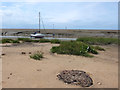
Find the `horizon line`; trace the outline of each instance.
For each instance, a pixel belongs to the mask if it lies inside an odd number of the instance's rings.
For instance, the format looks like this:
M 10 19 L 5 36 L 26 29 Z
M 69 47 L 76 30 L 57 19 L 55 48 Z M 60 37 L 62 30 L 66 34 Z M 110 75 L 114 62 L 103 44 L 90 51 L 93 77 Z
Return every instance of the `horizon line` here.
M 50 28 L 50 30 L 119 30 L 119 29 L 58 29 L 56 28 L 56 29 L 52 29 Z M 35 29 L 35 28 L 0 28 L 0 29 L 21 29 L 22 30 L 22 29 Z M 41 29 L 41 30 L 45 30 L 45 29 Z M 46 30 L 49 30 L 49 29 L 46 29 Z M 40 30 L 38 29 L 38 30 Z M 37 28 L 36 28 L 37 29 Z

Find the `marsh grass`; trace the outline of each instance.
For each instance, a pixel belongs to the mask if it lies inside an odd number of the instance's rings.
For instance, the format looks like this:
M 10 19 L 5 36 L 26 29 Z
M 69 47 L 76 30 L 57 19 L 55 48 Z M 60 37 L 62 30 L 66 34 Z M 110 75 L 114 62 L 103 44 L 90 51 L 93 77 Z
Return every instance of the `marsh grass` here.
M 98 52 L 94 49 L 96 48 L 91 47 L 91 46 L 86 44 L 82 42 L 73 42 L 69 41 L 71 42 L 64 42 L 60 43 L 60 46 L 55 46 L 51 48 L 51 52 L 53 53 L 62 54 L 75 55 L 88 57 L 92 57 L 94 56 L 89 54 L 91 53 L 94 54 L 98 54 Z
M 8 39 L 3 39 L 2 38 L 1 43 L 19 43 L 19 41 L 18 40 Z
M 29 38 L 18 38 L 19 41 L 28 42 L 35 42 L 46 43 L 51 41 L 47 39 L 45 39 L 33 40 Z
M 51 39 L 53 40 L 45 39 L 40 39 L 39 42 L 42 43 L 48 43 L 49 42 L 53 44 L 60 44 L 61 41 L 57 39 Z
M 55 44 L 60 44 L 61 42 L 61 40 L 55 39 L 49 41 L 52 43 Z
M 63 41 L 55 39 L 54 40 L 42 39 L 38 40 L 34 40 L 27 38 L 18 38 L 17 40 L 9 39 L 2 39 L 1 42 L 4 43 L 19 43 L 20 41 L 27 42 L 34 42 L 43 43 L 47 43 L 49 42 L 55 44 L 60 44 L 59 46 L 55 46 L 51 48 L 51 52 L 53 53 L 62 54 L 75 55 L 88 57 L 92 57 L 94 56 L 90 54 L 98 54 L 97 50 L 104 51 L 105 51 L 105 49 L 99 46 L 93 46 L 89 44 L 109 44 L 115 42 L 113 43 L 118 43 L 114 39 L 107 41 L 108 38 L 104 40 L 102 37 L 102 39 L 100 38 L 91 38 L 93 39 L 89 38 L 80 38 L 75 41 Z M 30 55 L 30 57 L 36 60 L 41 60 L 39 59 L 43 58 L 43 54 L 44 53 L 38 52 L 32 55 Z
M 115 44 L 119 44 L 120 46 L 120 40 L 116 38 L 108 38 L 94 37 L 83 37 L 79 38 L 75 41 L 70 41 L 73 42 L 83 42 L 87 44 L 94 45 L 104 45 Z M 0 42 L 1 43 L 19 43 L 20 41 L 25 42 L 31 42 L 44 43 L 48 43 L 49 42 L 53 44 L 59 44 L 63 42 L 70 42 L 68 41 L 63 41 L 56 39 L 51 40 L 47 39 L 31 40 L 33 39 L 27 38 L 18 38 L 17 40 L 11 39 L 2 39 Z
M 39 43 L 38 42 L 40 41 L 38 40 L 33 40 L 31 42 Z
M 30 54 L 30 58 L 34 59 L 35 60 L 41 60 L 43 57 L 43 53 L 41 52 L 37 52 L 35 53 L 31 55 Z
M 32 42 L 32 39 L 28 38 L 19 38 L 16 40 L 20 41 L 27 42 Z
M 20 43 L 19 40 L 13 40 L 12 43 Z
M 33 40 L 29 38 L 19 38 L 15 40 L 13 39 L 4 39 L 0 40 L 0 43 L 19 43 L 21 40 L 24 44 L 24 42 L 30 42 L 43 43 L 49 43 L 47 42 L 54 43 L 60 43 L 60 40 L 55 39 L 55 40 L 44 39 L 34 40 Z
M 50 42 L 50 40 L 46 39 L 40 39 L 39 42 L 42 43 L 46 43 Z
M 95 46 L 92 48 L 96 48 L 94 49 L 101 51 L 105 51 L 105 49 L 99 46 Z
M 14 41 L 11 39 L 2 39 L 1 42 L 4 43 L 12 43 Z
M 103 45 L 116 44 L 120 44 L 120 40 L 119 40 L 116 38 L 109 38 L 95 37 L 82 37 L 80 38 L 79 38 L 75 41 L 79 41 L 92 45 Z

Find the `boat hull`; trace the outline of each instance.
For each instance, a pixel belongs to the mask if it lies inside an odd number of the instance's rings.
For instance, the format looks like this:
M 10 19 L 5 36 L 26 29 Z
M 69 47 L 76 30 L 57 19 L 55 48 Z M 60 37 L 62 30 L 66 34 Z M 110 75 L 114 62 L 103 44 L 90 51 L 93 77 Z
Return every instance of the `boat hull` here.
M 39 38 L 43 38 L 45 36 L 32 36 L 30 37 Z
M 38 38 L 42 38 L 46 35 L 39 33 L 35 34 L 31 34 L 31 37 Z

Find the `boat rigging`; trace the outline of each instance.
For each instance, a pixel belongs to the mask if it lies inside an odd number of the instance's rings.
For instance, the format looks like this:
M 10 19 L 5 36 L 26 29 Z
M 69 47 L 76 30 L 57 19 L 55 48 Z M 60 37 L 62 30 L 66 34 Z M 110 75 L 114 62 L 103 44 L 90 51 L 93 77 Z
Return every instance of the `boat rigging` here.
M 36 38 L 41 38 L 45 37 L 45 34 L 42 34 L 40 30 L 41 28 L 41 23 L 40 12 L 39 13 L 39 31 L 32 34 L 29 36 Z M 42 22 L 43 24 L 43 21 Z

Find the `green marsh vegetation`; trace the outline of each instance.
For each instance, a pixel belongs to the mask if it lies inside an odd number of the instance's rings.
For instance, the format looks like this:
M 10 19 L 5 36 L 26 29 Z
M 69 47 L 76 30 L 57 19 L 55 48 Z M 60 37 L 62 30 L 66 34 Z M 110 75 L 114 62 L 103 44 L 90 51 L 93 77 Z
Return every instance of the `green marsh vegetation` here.
M 50 40 L 46 39 L 40 39 L 39 42 L 42 43 L 46 43 L 50 42 Z
M 16 40 L 20 41 L 25 42 L 31 42 L 33 41 L 29 38 L 19 38 Z
M 110 38 L 96 37 L 80 37 L 82 38 L 78 38 L 77 41 L 79 41 L 92 45 L 105 45 L 116 44 L 120 44 L 120 40 L 119 40 L 116 38 Z
M 60 46 L 55 46 L 51 48 L 51 52 L 53 53 L 62 54 L 74 55 L 81 56 L 90 57 L 94 57 L 94 56 L 90 54 L 98 54 L 97 49 L 93 46 L 86 44 L 82 42 L 72 41 L 68 41 L 70 42 L 62 42 L 61 41 Z M 102 49 L 104 48 L 99 48 Z
M 52 53 L 63 54 L 74 55 L 78 55 L 88 57 L 92 57 L 94 56 L 90 54 L 98 54 L 98 50 L 101 51 L 105 51 L 105 49 L 99 46 L 91 46 L 94 45 L 108 45 L 113 44 L 120 45 L 120 40 L 116 38 L 109 38 L 95 37 L 82 37 L 80 38 L 79 38 L 75 41 L 68 41 L 70 42 L 66 41 L 68 42 L 64 41 L 63 43 L 63 40 L 60 44 L 60 46 L 56 46 L 52 47 L 51 51 Z
M 43 53 L 41 52 L 37 52 L 35 53 L 31 55 L 30 54 L 30 58 L 34 59 L 35 60 L 41 60 L 43 57 Z
M 24 42 L 31 42 L 35 43 L 33 42 L 40 43 L 50 43 L 55 44 L 59 44 L 61 45 L 57 46 L 52 47 L 50 51 L 53 53 L 62 54 L 74 55 L 81 56 L 90 57 L 94 57 L 94 54 L 98 54 L 98 50 L 101 51 L 105 51 L 105 49 L 99 46 L 92 46 L 95 45 L 104 45 L 117 44 L 115 45 L 120 44 L 120 40 L 119 40 L 116 38 L 110 38 L 94 37 L 82 37 L 80 38 L 79 38 L 75 41 L 63 41 L 56 39 L 51 40 L 45 39 L 41 39 L 33 40 L 29 38 L 19 38 L 15 40 L 11 39 L 3 39 L 2 38 L 1 43 L 19 43 L 21 40 L 24 44 Z M 30 57 L 35 59 L 38 60 L 42 58 L 43 56 L 43 54 L 41 53 L 37 53 L 35 54 L 30 56 Z
M 55 44 L 60 44 L 61 42 L 61 40 L 55 39 L 49 41 L 52 43 Z
M 0 42 L 1 43 L 19 43 L 19 40 L 7 39 L 2 39 Z
M 46 43 L 50 42 L 51 43 L 59 44 L 61 41 L 57 39 L 50 40 L 48 39 L 43 39 L 33 40 L 29 38 L 18 38 L 18 41 L 29 42 L 33 42 Z
M 95 37 L 80 37 L 82 38 L 78 38 L 76 41 L 84 42 L 84 43 L 92 45 L 105 45 L 116 44 L 120 44 L 120 40 L 119 40 L 116 38 L 109 38 Z M 13 39 L 2 39 L 0 42 L 3 43 L 19 43 L 19 41 L 28 42 L 35 42 L 44 43 L 48 43 L 49 42 L 55 44 L 53 43 L 57 44 L 60 44 L 62 42 L 66 42 L 68 41 L 63 41 L 56 39 L 48 40 L 50 39 L 41 39 L 33 40 L 29 38 L 19 38 L 15 40 Z
M 100 51 L 105 51 L 105 49 L 99 46 L 94 46 L 93 48 Z

